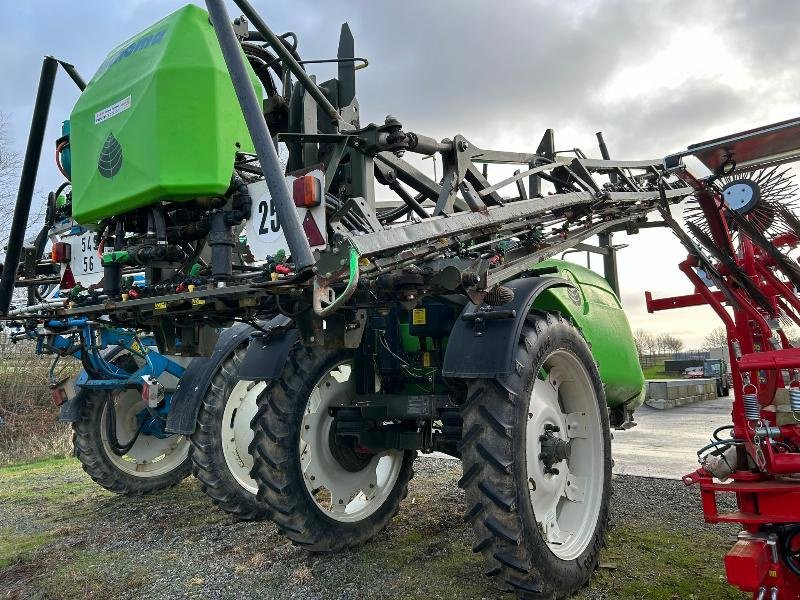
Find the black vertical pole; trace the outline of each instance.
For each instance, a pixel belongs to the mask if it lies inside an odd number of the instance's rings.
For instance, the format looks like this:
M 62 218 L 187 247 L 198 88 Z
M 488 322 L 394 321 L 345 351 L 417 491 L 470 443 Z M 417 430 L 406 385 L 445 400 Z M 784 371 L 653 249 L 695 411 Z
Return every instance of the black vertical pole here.
M 606 249 L 607 253 L 603 255 L 604 277 L 619 298 L 620 295 L 618 273 L 616 257 L 616 251 L 613 247 L 612 242 L 613 233 L 598 233 L 598 245 Z M 596 133 L 598 141 L 601 155 L 604 160 L 610 160 L 610 156 L 601 131 Z M 610 173 L 610 179 L 612 183 L 616 183 L 617 178 L 615 173 Z
M 10 307 L 14 290 L 15 279 L 24 241 L 42 148 L 58 63 L 55 58 L 48 56 L 44 58 L 35 102 L 30 131 L 21 173 L 19 187 L 15 206 L 2 275 L 0 279 L 0 314 L 6 315 Z
M 242 57 L 241 46 L 235 35 L 223 0 L 206 0 L 206 5 L 230 75 L 249 132 L 269 190 L 276 204 L 277 212 L 286 237 L 292 259 L 298 270 L 310 266 L 315 262 L 307 239 L 303 230 L 285 180 L 283 169 L 281 165 L 260 105 L 254 91 Z

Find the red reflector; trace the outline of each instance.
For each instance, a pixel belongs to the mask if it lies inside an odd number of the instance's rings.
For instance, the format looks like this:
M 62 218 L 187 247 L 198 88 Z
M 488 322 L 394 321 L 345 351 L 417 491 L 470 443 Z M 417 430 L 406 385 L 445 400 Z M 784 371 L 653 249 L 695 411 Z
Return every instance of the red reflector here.
M 60 287 L 62 290 L 66 290 L 74 288 L 76 284 L 76 282 L 70 267 L 68 264 L 61 278 Z
M 319 206 L 321 203 L 322 189 L 320 180 L 313 176 L 309 175 L 305 175 L 294 180 L 293 185 L 293 196 L 294 202 L 297 207 L 304 207 L 309 208 Z
M 71 256 L 71 247 L 68 243 L 62 242 L 54 242 L 52 248 L 51 257 L 53 263 L 66 263 L 70 262 Z
M 56 407 L 63 405 L 68 399 L 66 392 L 61 388 L 55 388 L 51 390 L 52 399 Z
M 739 540 L 727 554 L 725 558 L 726 573 L 728 581 L 731 585 L 739 587 L 742 591 L 751 592 L 757 591 L 762 584 L 769 568 L 770 562 L 769 550 L 766 540 Z
M 309 243 L 311 247 L 325 245 L 325 240 L 310 211 L 308 209 L 302 223 L 304 231 Z

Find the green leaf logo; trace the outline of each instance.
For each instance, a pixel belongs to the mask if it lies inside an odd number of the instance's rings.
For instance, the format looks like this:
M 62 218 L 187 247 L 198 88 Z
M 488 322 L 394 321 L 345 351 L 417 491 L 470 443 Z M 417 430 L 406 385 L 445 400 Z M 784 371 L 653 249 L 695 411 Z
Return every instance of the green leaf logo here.
M 123 159 L 123 155 L 122 146 L 110 132 L 104 143 L 99 156 L 98 163 L 98 168 L 99 172 L 103 177 L 112 178 L 118 173 L 121 168 Z

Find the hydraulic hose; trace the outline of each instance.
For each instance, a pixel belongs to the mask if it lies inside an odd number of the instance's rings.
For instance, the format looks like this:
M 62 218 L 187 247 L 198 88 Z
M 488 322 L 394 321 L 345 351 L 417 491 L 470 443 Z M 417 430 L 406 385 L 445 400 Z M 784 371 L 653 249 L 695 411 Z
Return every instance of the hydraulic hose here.
M 345 288 L 341 294 L 331 303 L 327 306 L 323 307 L 318 292 L 318 277 L 314 281 L 314 313 L 321 317 L 325 317 L 331 314 L 346 302 L 354 293 L 358 283 L 359 277 L 359 255 L 355 248 L 351 247 L 349 261 L 349 277 Z

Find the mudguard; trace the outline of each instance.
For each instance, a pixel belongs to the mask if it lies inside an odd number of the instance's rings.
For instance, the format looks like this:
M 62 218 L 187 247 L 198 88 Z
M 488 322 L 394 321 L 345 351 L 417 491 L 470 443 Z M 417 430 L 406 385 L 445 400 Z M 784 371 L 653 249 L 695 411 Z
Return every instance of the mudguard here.
M 478 306 L 470 303 L 465 306 L 450 335 L 443 363 L 443 376 L 453 378 L 493 378 L 511 374 L 513 367 L 514 353 L 525 319 L 537 297 L 545 290 L 556 287 L 576 288 L 572 283 L 557 277 L 540 277 L 532 276 L 511 281 L 503 284 L 515 292 L 511 302 L 498 307 Z
M 257 329 L 244 323 L 238 323 L 222 332 L 211 356 L 207 357 L 200 357 L 193 359 L 184 372 L 172 397 L 172 401 L 165 428 L 165 432 L 185 435 L 191 435 L 194 431 L 203 396 L 210 383 L 217 368 L 237 347 L 246 342 Z
M 292 326 L 292 321 L 287 317 L 279 316 L 270 321 L 265 328 L 269 333 L 254 337 L 248 349 L 240 368 L 239 376 L 241 380 L 260 381 L 274 379 L 280 376 L 291 348 L 295 345 L 299 338 L 299 331 Z

